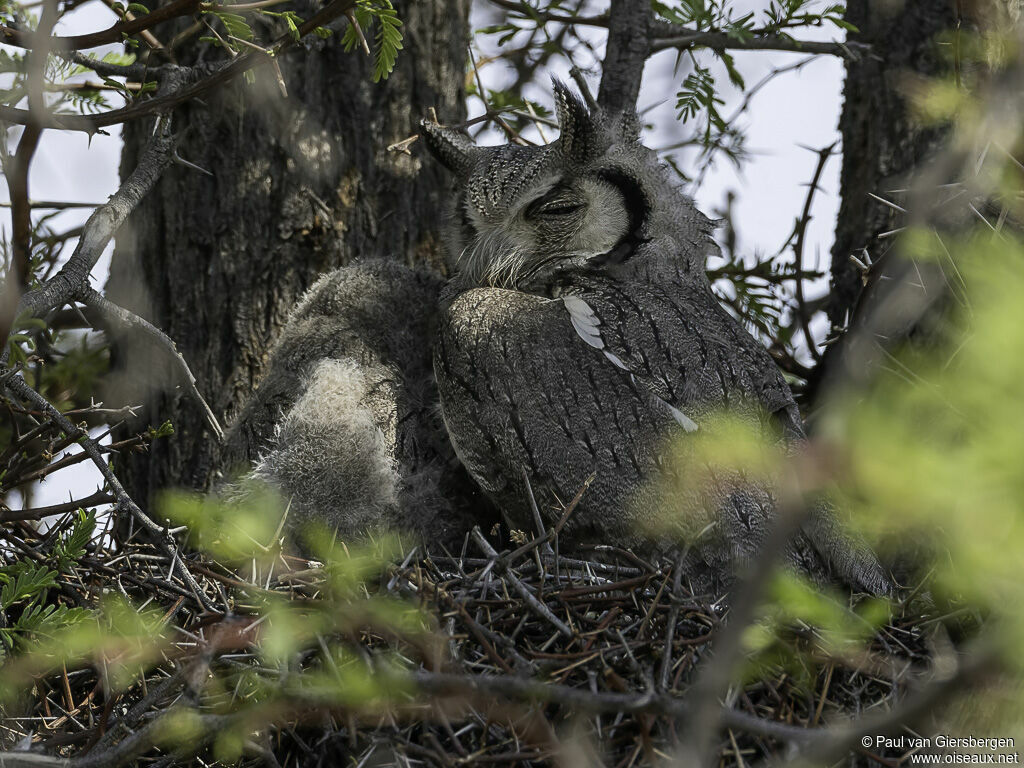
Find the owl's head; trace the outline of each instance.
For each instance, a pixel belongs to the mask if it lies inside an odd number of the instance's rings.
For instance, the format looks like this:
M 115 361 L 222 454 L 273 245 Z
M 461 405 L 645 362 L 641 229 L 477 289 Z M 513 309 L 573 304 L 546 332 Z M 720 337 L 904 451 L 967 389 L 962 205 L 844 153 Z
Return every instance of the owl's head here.
M 453 239 L 455 266 L 465 285 L 538 286 L 575 271 L 600 269 L 629 260 L 641 245 L 651 239 L 658 220 L 676 218 L 666 197 L 706 222 L 688 200 L 673 190 L 657 157 L 639 143 L 639 123 L 635 114 L 609 116 L 591 110 L 560 81 L 553 83 L 560 136 L 554 143 L 538 146 L 505 145 L 494 147 L 477 147 L 464 133 L 430 122 L 421 123 L 428 146 L 437 159 L 457 175 L 460 185 Z

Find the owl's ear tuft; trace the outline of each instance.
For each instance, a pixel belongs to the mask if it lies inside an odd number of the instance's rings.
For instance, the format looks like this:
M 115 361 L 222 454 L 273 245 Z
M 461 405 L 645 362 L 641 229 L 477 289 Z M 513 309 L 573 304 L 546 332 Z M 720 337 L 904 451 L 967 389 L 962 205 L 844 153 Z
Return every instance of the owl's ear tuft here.
M 474 166 L 480 150 L 465 133 L 427 120 L 422 120 L 420 124 L 427 146 L 436 159 L 440 161 L 446 168 L 460 176 L 465 175 Z
M 572 162 L 584 162 L 592 158 L 598 153 L 597 130 L 594 119 L 585 103 L 560 80 L 552 79 L 554 95 L 556 115 L 560 131 L 559 143 L 561 153 L 566 160 Z

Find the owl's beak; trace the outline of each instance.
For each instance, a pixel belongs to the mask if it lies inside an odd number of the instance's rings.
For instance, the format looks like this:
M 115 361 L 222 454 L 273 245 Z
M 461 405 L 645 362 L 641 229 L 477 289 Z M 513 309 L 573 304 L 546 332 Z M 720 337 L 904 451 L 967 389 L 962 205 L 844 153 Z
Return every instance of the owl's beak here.
M 475 164 L 481 151 L 464 132 L 443 126 L 435 122 L 423 120 L 420 124 L 427 146 L 436 159 L 452 172 L 461 176 L 466 175 Z

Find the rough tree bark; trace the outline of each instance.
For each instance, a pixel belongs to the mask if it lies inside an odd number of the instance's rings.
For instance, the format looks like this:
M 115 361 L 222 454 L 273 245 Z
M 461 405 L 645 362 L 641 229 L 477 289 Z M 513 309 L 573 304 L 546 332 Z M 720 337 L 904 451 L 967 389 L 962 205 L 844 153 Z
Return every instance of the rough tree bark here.
M 831 294 L 825 310 L 834 330 L 856 322 L 857 309 L 864 287 L 862 270 L 850 259 L 851 254 L 861 257 L 865 247 L 874 263 L 884 259 L 897 240 L 878 237 L 898 227 L 898 211 L 869 196 L 869 192 L 885 197 L 890 189 L 903 187 L 916 168 L 939 146 L 946 132 L 942 128 L 926 128 L 914 120 L 907 107 L 906 94 L 910 78 L 935 76 L 947 70 L 949 57 L 941 48 L 940 34 L 955 27 L 957 20 L 957 0 L 848 0 L 846 18 L 860 30 L 848 39 L 871 45 L 871 54 L 847 63 L 843 110 L 840 121 L 843 149 L 840 205 L 831 262 Z M 813 402 L 823 379 L 830 377 L 846 351 L 843 344 L 829 346 L 809 385 L 807 395 Z
M 413 143 L 411 155 L 386 149 L 416 133 L 418 120 L 434 108 L 442 122 L 459 122 L 464 114 L 463 79 L 468 37 L 468 0 L 434 0 L 399 5 L 406 43 L 387 82 L 372 83 L 372 61 L 357 50 L 347 54 L 339 43 L 344 20 L 328 41 L 316 39 L 281 62 L 288 93 L 284 98 L 269 66 L 261 69 L 256 85 L 240 84 L 175 112 L 174 128 L 188 130 L 180 146 L 180 156 L 212 173 L 212 178 L 180 165 L 173 166 L 132 217 L 128 231 L 119 235 L 108 288 L 111 299 L 137 310 L 176 340 L 217 416 L 226 422 L 258 383 L 267 352 L 291 305 L 320 273 L 361 256 L 383 255 L 406 261 L 441 263 L 440 229 L 447 178 Z M 220 449 L 190 399 L 164 389 L 158 353 L 151 355 L 147 390 L 138 389 L 140 349 L 123 355 L 129 368 L 119 379 L 118 401 L 144 402 L 143 424 L 174 423 L 175 436 L 155 441 L 149 455 L 127 457 L 119 470 L 139 503 L 150 502 L 157 491 L 170 486 L 209 488 L 219 469 Z M 122 173 L 132 169 L 150 126 L 139 122 L 126 129 Z

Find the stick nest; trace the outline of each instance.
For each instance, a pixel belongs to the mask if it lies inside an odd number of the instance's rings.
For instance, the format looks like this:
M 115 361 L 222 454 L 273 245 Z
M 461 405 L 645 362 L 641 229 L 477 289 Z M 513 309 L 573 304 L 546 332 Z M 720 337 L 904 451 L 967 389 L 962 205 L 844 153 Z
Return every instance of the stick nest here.
M 721 765 L 744 766 L 789 755 L 803 733 L 894 706 L 910 683 L 930 674 L 931 638 L 940 623 L 934 615 L 912 615 L 897 604 L 894 618 L 854 653 L 827 651 L 815 627 L 796 624 L 785 633 L 793 654 L 746 669 L 745 683 L 731 685 L 720 700 L 688 696 L 730 626 L 727 595 L 692 595 L 665 562 L 652 562 L 610 544 L 567 557 L 557 552 L 557 537 L 549 536 L 500 553 L 476 530 L 458 556 L 413 550 L 359 584 L 357 596 L 331 609 L 351 618 L 342 629 L 308 633 L 287 660 L 272 665 L 258 646 L 268 623 L 267 598 L 303 608 L 331 601 L 327 569 L 300 557 L 274 552 L 272 563 L 230 568 L 194 553 L 173 558 L 137 537 L 115 548 L 94 542 L 79 561 L 60 573 L 49 602 L 92 608 L 104 595 L 120 594 L 136 605 L 159 610 L 164 639 L 127 684 L 111 681 L 109 650 L 25 679 L 20 696 L 3 704 L 1 737 L 7 757 L 25 750 L 70 760 L 36 765 L 218 765 L 221 759 L 254 766 L 487 765 L 602 764 L 624 768 L 678 756 L 695 742 L 691 727 L 702 708 L 713 708 L 711 746 Z M 428 631 L 405 633 L 361 608 L 383 598 L 418 608 Z M 15 556 L 43 561 L 61 526 L 44 534 L 23 523 L 14 526 L 8 538 Z M 373 687 L 363 696 L 336 667 L 339 647 L 369 679 L 387 679 L 384 704 Z M 342 696 L 333 698 L 293 684 L 309 671 L 340 674 Z M 170 738 L 169 719 L 186 711 L 192 717 L 188 740 Z M 186 567 L 222 615 L 205 608 L 181 575 Z M 27 653 L 14 651 L 4 666 L 16 672 Z M 900 755 L 882 753 L 869 759 L 889 766 Z M 229 750 L 218 740 L 227 732 L 240 732 Z

